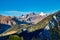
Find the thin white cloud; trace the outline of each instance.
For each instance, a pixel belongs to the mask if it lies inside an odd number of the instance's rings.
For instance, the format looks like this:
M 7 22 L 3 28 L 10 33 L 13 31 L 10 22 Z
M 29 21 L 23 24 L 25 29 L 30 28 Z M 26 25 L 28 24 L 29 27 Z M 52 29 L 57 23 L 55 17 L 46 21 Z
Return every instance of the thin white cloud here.
M 8 16 L 21 16 L 23 14 L 25 15 L 31 13 L 33 12 L 27 12 L 15 11 L 5 11 L 4 10 L 3 15 Z M 43 15 L 48 14 L 50 13 L 38 12 L 34 12 L 34 13 Z
M 15 11 L 4 11 L 4 13 L 8 16 L 19 16 L 23 14 L 26 15 L 24 14 L 28 14 L 32 12 L 27 12 Z
M 32 12 L 27 12 L 15 11 L 5 11 L 5 13 L 9 13 L 13 14 L 11 13 L 16 14 L 23 14 L 26 13 L 24 14 L 30 13 Z

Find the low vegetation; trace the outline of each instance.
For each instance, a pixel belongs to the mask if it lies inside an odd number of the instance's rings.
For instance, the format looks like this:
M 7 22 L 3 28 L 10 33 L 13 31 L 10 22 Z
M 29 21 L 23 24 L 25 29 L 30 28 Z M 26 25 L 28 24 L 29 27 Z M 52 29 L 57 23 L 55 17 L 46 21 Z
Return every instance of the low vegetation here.
M 10 35 L 8 39 L 9 40 L 23 40 L 23 37 L 20 37 L 16 35 Z

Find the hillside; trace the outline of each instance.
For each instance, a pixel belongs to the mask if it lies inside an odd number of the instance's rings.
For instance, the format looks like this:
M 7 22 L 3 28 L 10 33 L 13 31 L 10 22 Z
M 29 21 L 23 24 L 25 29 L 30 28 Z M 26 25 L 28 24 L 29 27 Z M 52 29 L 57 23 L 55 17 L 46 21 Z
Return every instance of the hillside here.
M 1 24 L 12 25 L 16 25 L 16 22 L 12 20 L 12 18 L 8 16 L 0 16 L 0 22 Z

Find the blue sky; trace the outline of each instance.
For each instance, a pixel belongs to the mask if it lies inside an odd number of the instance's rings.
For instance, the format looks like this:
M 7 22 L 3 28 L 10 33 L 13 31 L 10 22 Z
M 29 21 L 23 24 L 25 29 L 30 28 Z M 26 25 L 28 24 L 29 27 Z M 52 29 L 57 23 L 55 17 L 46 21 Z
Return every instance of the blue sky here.
M 8 15 L 13 16 L 20 16 L 18 15 L 25 14 L 31 12 L 46 12 L 44 13 L 54 12 L 60 9 L 60 0 L 0 0 L 0 14 L 5 15 L 6 15 L 10 16 Z

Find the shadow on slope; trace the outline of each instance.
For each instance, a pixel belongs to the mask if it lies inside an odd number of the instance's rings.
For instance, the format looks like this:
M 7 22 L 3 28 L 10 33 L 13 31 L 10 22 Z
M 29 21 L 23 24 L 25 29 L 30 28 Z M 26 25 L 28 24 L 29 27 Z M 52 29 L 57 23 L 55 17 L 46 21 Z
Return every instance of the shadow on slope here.
M 7 30 L 9 27 L 10 29 L 10 25 L 4 24 L 0 24 L 0 34 Z
M 14 17 L 13 20 L 18 24 L 30 24 L 32 23 L 27 23 L 27 22 L 23 20 L 24 21 L 19 21 L 18 18 Z
M 37 30 L 33 32 L 23 31 L 23 32 L 19 34 L 19 36 L 24 38 L 24 40 L 31 40 L 34 36 L 36 38 L 40 35 L 38 34 L 44 30 L 42 29 L 38 30 Z

